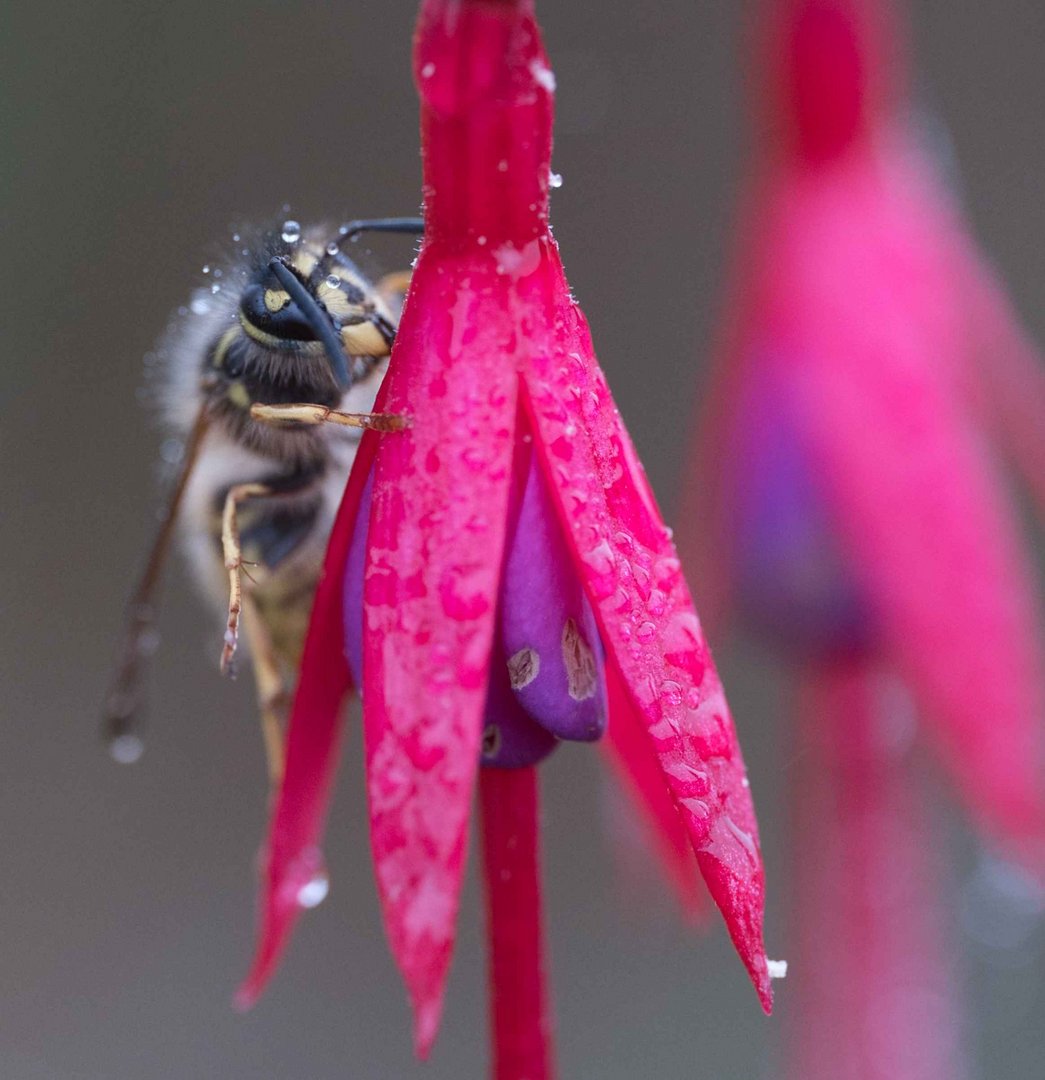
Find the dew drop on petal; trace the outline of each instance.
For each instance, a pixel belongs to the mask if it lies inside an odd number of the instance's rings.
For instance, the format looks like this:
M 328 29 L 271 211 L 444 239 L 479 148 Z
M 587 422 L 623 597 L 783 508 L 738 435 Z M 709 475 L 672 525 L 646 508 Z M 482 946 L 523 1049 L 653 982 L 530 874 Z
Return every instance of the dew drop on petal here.
M 536 82 L 550 93 L 554 93 L 556 86 L 556 81 L 554 73 L 546 64 L 539 60 L 533 60 L 530 65 L 530 71 Z

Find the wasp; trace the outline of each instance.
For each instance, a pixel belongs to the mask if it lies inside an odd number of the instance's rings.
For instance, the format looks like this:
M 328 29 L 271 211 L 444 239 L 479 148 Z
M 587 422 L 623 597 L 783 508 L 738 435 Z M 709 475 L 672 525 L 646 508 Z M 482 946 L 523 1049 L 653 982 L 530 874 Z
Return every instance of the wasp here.
M 363 429 L 394 431 L 405 425 L 405 418 L 371 413 L 394 339 L 410 272 L 392 273 L 374 283 L 345 251 L 364 232 L 421 233 L 424 223 L 416 217 L 352 221 L 336 230 L 308 229 L 288 220 L 241 251 L 241 261 L 213 274 L 211 288 L 199 290 L 158 351 L 166 366 L 165 419 L 182 442 L 180 469 L 171 490 L 145 568 L 130 601 L 117 666 L 105 701 L 104 733 L 112 755 L 122 763 L 136 760 L 144 748 L 139 733 L 144 662 L 155 643 L 156 600 L 165 563 L 176 532 L 201 590 L 225 624 L 220 670 L 232 676 L 242 628 L 253 670 L 270 783 L 278 784 L 283 770 L 283 729 L 328 535 Z

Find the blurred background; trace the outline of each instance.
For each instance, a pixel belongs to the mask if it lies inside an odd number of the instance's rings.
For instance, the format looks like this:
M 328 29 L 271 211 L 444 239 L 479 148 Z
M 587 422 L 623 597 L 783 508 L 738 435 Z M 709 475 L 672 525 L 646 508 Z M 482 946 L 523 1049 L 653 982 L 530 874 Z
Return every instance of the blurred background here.
M 230 684 L 217 675 L 217 634 L 180 564 L 171 567 L 153 677 L 147 754 L 133 769 L 113 765 L 97 740 L 97 720 L 127 597 L 153 529 L 161 435 L 140 399 L 143 356 L 240 224 L 294 217 L 302 222 L 415 212 L 420 198 L 416 106 L 409 65 L 414 3 L 112 3 L 6 5 L 2 43 L 4 283 L 0 298 L 8 360 L 0 368 L 0 687 L 0 1075 L 17 1080 L 92 1080 L 105 1077 L 452 1078 L 483 1076 L 486 1053 L 484 964 L 478 891 L 470 879 L 442 1033 L 427 1067 L 412 1062 L 406 999 L 383 938 L 369 863 L 358 736 L 351 736 L 326 844 L 333 886 L 328 901 L 304 920 L 281 973 L 253 1014 L 237 1016 L 228 1001 L 248 962 L 254 929 L 254 858 L 266 818 L 264 769 L 249 678 Z M 539 4 L 559 88 L 553 221 L 573 287 L 591 322 L 600 358 L 669 519 L 676 505 L 693 412 L 713 330 L 745 140 L 744 88 L 737 64 L 750 5 L 663 0 L 650 15 L 631 5 Z M 562 1077 L 772 1078 L 792 979 L 778 985 L 778 1016 L 765 1019 L 717 917 L 705 935 L 685 928 L 651 867 L 614 851 L 609 825 L 625 814 L 595 752 L 566 744 L 543 769 L 547 908 Z M 1036 337 L 1045 341 L 1045 126 L 1045 7 L 1025 0 L 971 6 L 927 0 L 911 4 L 921 97 L 949 131 L 967 214 Z M 1000 1080 L 1041 1076 L 1044 1047 L 1042 934 L 1032 929 L 1016 950 L 989 948 L 956 925 L 976 1076 Z M 757 797 L 769 881 L 768 954 L 786 957 L 789 825 L 783 795 L 797 753 L 778 705 L 779 674 L 765 655 L 742 642 L 719 656 Z M 937 810 L 951 825 L 955 924 L 978 903 L 975 850 L 944 791 Z M 378 249 L 387 269 L 409 260 L 410 246 L 391 240 Z

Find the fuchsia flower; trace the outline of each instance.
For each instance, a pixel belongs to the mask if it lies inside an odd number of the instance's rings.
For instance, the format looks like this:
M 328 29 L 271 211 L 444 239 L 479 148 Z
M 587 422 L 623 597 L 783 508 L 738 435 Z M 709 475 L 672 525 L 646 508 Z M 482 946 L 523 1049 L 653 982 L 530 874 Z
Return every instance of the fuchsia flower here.
M 755 816 L 732 720 L 670 538 L 595 359 L 586 322 L 572 299 L 548 225 L 553 82 L 529 0 L 424 0 L 416 41 L 415 72 L 421 97 L 426 232 L 377 410 L 407 415 L 411 426 L 401 434 L 363 438 L 333 534 L 312 618 L 288 738 L 286 769 L 266 852 L 259 949 L 240 1002 L 253 1002 L 276 963 L 320 863 L 318 847 L 338 750 L 342 700 L 352 685 L 362 688 L 372 846 L 387 932 L 415 1009 L 417 1050 L 424 1056 L 435 1038 L 454 937 L 473 789 L 480 772 L 499 1077 L 543 1077 L 551 1071 L 541 970 L 534 764 L 563 739 L 594 741 L 607 726 L 619 763 L 663 830 L 664 851 L 681 878 L 680 845 L 687 839 L 768 1012 L 771 996 L 762 938 L 763 876 Z
M 801 671 L 806 706 L 817 709 L 802 725 L 822 772 L 798 785 L 802 887 L 799 974 L 807 1010 L 796 1022 L 808 1044 L 795 1075 L 803 1077 L 953 1077 L 959 1074 L 944 1023 L 900 1024 L 901 1003 L 929 995 L 946 1012 L 946 968 L 924 851 L 919 852 L 916 792 L 906 789 L 903 739 L 894 737 L 904 711 L 881 694 L 882 679 L 900 678 L 983 834 L 1010 857 L 1041 874 L 1045 852 L 1041 753 L 1043 710 L 1042 641 L 1034 604 L 1035 584 L 989 440 L 994 435 L 1041 495 L 1045 472 L 1045 374 L 901 113 L 897 37 L 886 0 L 767 0 L 759 62 L 760 99 L 771 135 L 747 193 L 719 369 L 713 378 L 699 454 L 702 477 L 683 522 L 691 528 L 684 551 L 703 565 L 717 616 L 735 608 Z M 833 1027 L 840 1057 L 826 1052 L 825 1032 Z

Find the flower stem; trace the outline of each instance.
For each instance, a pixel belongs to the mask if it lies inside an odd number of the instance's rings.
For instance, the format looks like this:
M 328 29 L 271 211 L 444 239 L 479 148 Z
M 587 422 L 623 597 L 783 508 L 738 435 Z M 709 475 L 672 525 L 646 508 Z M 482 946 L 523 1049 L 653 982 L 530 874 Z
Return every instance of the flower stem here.
M 546 986 L 539 869 L 537 776 L 533 767 L 515 769 L 481 768 L 480 779 L 484 874 L 486 888 L 492 1030 L 494 1046 L 493 1080 L 551 1080 L 555 1076 L 549 998 Z

